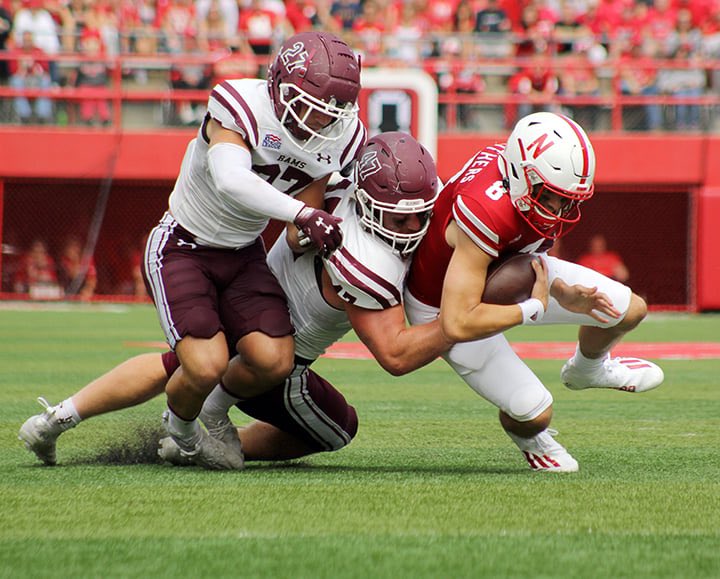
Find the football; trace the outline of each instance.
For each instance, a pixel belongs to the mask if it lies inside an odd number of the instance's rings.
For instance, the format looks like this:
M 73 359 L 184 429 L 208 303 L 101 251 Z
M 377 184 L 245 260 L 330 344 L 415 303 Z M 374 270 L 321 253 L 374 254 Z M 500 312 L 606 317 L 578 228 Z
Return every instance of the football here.
M 535 256 L 528 254 L 512 254 L 494 261 L 489 267 L 482 299 L 484 303 L 500 305 L 507 305 L 516 304 L 530 298 L 536 276 L 531 264 Z

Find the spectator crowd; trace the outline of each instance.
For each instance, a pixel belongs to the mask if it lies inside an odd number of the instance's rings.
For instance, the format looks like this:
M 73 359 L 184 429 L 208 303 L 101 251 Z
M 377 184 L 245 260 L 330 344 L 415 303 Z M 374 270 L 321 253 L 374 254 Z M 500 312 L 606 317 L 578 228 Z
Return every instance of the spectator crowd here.
M 130 296 L 142 300 L 147 298 L 141 267 L 145 238 L 112 255 L 101 254 L 99 275 L 94 256 L 89 253 L 79 237 L 72 234 L 65 236 L 57 246 L 41 237 L 32 238 L 27 244 L 16 243 L 11 234 L 5 236 L 5 241 L 2 245 L 2 281 L 0 292 L 26 295 L 32 299 L 76 299 L 84 301 L 91 300 L 98 293 Z
M 704 64 L 720 57 L 720 0 L 155 0 L 6 0 L 0 4 L 0 50 L 6 53 L 0 64 L 0 82 L 18 88 L 42 90 L 57 84 L 76 87 L 103 87 L 109 83 L 108 57 L 119 55 L 189 55 L 197 58 L 186 65 L 172 65 L 170 84 L 175 89 L 207 89 L 220 77 L 262 75 L 267 57 L 288 35 L 310 29 L 325 29 L 341 35 L 362 57 L 365 65 L 424 67 L 436 80 L 441 93 L 475 94 L 490 90 L 487 77 L 487 61 L 514 59 L 512 69 L 504 75 L 499 89 L 515 97 L 506 110 L 508 126 L 518 116 L 537 109 L 557 109 L 569 99 L 580 99 L 578 106 L 564 111 L 574 115 L 592 114 L 580 120 L 593 129 L 592 105 L 605 88 L 630 97 L 669 96 L 687 100 L 719 89 L 718 68 Z M 678 129 L 696 129 L 701 126 L 700 107 L 690 100 L 662 110 L 657 103 L 644 106 L 636 128 L 655 131 L 671 120 Z M 52 102 L 40 97 L 14 99 L 14 109 L 19 122 L 50 122 Z M 111 118 L 106 101 L 90 98 L 78 107 L 79 122 L 105 125 Z M 84 58 L 72 73 L 63 74 L 53 56 L 74 54 Z M 189 103 L 177 103 L 177 118 L 184 124 L 193 124 L 201 113 Z M 472 109 L 466 106 L 459 111 L 460 122 L 473 125 Z M 604 86 L 601 68 L 611 62 L 616 72 Z M 142 81 L 143 70 L 133 73 Z

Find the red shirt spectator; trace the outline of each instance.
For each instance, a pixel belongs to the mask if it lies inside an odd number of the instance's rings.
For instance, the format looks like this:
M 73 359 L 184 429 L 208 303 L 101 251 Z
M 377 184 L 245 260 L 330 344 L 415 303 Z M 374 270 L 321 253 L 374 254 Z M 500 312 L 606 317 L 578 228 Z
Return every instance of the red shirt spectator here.
M 59 268 L 60 278 L 66 295 L 77 295 L 82 299 L 89 299 L 94 295 L 97 282 L 97 273 L 94 261 L 91 256 L 86 262 L 83 258 L 83 248 L 78 238 L 70 237 L 64 247 L 59 262 Z M 79 287 L 74 286 L 79 283 Z
M 720 4 L 715 0 L 678 0 L 675 8 L 687 8 L 692 12 L 694 26 L 700 27 L 707 19 L 711 18 L 720 11 Z
M 520 26 L 514 31 L 521 38 L 516 47 L 516 56 L 521 57 L 527 57 L 539 53 L 546 53 L 549 48 L 553 31 L 553 21 L 546 18 L 542 18 L 538 9 L 534 4 L 527 4 L 523 10 L 521 15 Z
M 592 237 L 589 244 L 588 252 L 580 256 L 578 260 L 578 264 L 585 266 L 611 278 L 624 283 L 629 277 L 629 272 L 618 253 L 607 250 L 606 238 L 603 235 L 599 234 Z
M 383 14 L 376 0 L 365 0 L 363 7 L 362 16 L 353 24 L 353 31 L 356 36 L 355 48 L 366 57 L 379 57 L 383 54 L 384 46 L 383 37 L 387 29 Z
M 442 30 L 446 29 L 446 25 L 452 26 L 453 21 L 458 1 L 456 0 L 427 0 L 420 13 L 424 13 L 432 30 Z
M 649 9 L 648 16 L 645 26 L 646 33 L 653 39 L 661 45 L 665 43 L 672 34 L 675 28 L 677 20 L 677 12 L 671 5 L 670 0 L 655 0 L 654 7 Z
M 190 30 L 196 30 L 196 12 L 195 7 L 191 0 L 173 0 L 173 2 L 162 11 L 160 18 L 162 31 L 165 37 L 166 46 L 169 51 L 177 53 L 184 51 L 183 42 L 186 32 Z
M 32 45 L 31 35 L 27 35 L 23 38 L 28 39 L 29 43 L 9 51 L 13 58 L 9 59 L 9 71 L 11 75 L 21 75 L 27 77 L 49 74 L 49 62 L 46 54 L 42 49 Z
M 612 38 L 615 30 L 622 20 L 622 16 L 623 7 L 628 3 L 624 0 L 598 0 L 581 18 L 582 22 L 596 35 L 600 35 L 606 38 Z
M 277 13 L 263 7 L 261 0 L 253 0 L 251 6 L 240 13 L 238 26 L 240 31 L 245 37 L 253 53 L 257 55 L 269 55 L 271 51 L 273 36 L 276 28 L 282 24 L 281 19 Z
M 61 298 L 61 291 L 59 286 L 55 262 L 48 252 L 47 246 L 44 241 L 37 239 L 32 242 L 30 247 L 20 260 L 20 265 L 13 282 L 14 291 L 18 293 L 30 293 L 31 297 L 44 298 Z

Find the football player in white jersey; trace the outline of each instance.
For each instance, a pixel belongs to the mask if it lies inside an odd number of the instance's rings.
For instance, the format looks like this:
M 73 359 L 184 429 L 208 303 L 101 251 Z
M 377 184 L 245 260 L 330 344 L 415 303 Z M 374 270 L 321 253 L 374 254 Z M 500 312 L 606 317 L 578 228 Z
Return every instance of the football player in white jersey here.
M 427 150 L 406 133 L 387 133 L 373 137 L 361 151 L 355 172 L 356 182 L 344 178 L 326 192 L 326 209 L 342 220 L 344 245 L 330 255 L 299 254 L 288 237 L 278 239 L 268 256 L 270 267 L 287 294 L 295 332 L 295 368 L 268 391 L 239 400 L 223 387 L 217 387 L 204 403 L 201 419 L 210 433 L 250 460 L 276 460 L 293 458 L 316 452 L 339 449 L 349 443 L 357 429 L 357 415 L 338 390 L 313 371 L 309 364 L 352 327 L 388 373 L 402 375 L 431 361 L 450 346 L 441 333 L 438 321 L 406 328 L 402 299 L 402 289 L 411 256 L 427 229 L 438 186 L 435 165 Z M 144 354 L 126 361 L 58 405 L 28 419 L 20 430 L 20 440 L 46 464 L 55 464 L 57 436 L 87 418 L 141 403 L 160 393 L 180 362 L 175 352 L 163 354 Z M 195 463 L 208 468 L 238 468 L 237 464 L 211 464 L 195 460 L 168 439 L 163 441 L 160 455 L 173 462 Z M 234 404 L 257 420 L 240 432 L 243 448 L 226 412 Z
M 331 174 L 349 165 L 365 141 L 365 130 L 358 116 L 357 99 L 360 87 L 359 59 L 339 37 L 323 32 L 307 32 L 293 36 L 282 45 L 269 70 L 268 80 L 248 79 L 222 81 L 212 90 L 204 123 L 188 146 L 165 216 L 151 232 L 146 247 L 143 272 L 168 343 L 182 361 L 182 369 L 173 375 L 166 386 L 168 408 L 163 417 L 167 430 L 181 448 L 198 462 L 233 461 L 232 455 L 203 431 L 196 419 L 205 398 L 223 376 L 226 386 L 242 391 L 251 386 L 258 393 L 282 380 L 293 368 L 293 329 L 282 290 L 268 268 L 261 233 L 272 218 L 297 228 L 291 235 L 295 249 L 312 246 L 328 255 L 342 244 L 339 219 L 321 210 L 324 191 Z M 229 361 L 226 336 L 233 336 L 238 354 Z
M 291 375 L 273 389 L 258 396 L 238 398 L 219 385 L 206 400 L 200 417 L 210 433 L 228 444 L 240 446 L 236 428 L 228 418 L 228 409 L 234 405 L 259 421 L 243 429 L 240 436 L 247 458 L 279 460 L 293 458 L 320 451 L 337 450 L 350 442 L 357 429 L 357 415 L 335 388 L 310 368 L 311 363 L 352 328 L 385 370 L 394 375 L 402 375 L 430 362 L 451 345 L 442 337 L 437 321 L 406 328 L 402 299 L 403 286 L 412 254 L 426 231 L 437 190 L 437 179 L 434 164 L 428 152 L 406 133 L 385 133 L 372 138 L 362 151 L 356 167 L 356 186 L 352 195 L 350 180 L 341 181 L 326 197 L 326 208 L 342 220 L 343 246 L 326 259 L 309 253 L 298 257 L 286 239 L 280 239 L 269 252 L 268 263 L 287 294 L 293 322 L 297 331 L 295 336 L 296 366 Z M 161 441 L 160 455 L 169 462 L 186 464 L 169 438 Z M 165 367 L 172 371 L 174 356 L 170 353 L 164 356 Z

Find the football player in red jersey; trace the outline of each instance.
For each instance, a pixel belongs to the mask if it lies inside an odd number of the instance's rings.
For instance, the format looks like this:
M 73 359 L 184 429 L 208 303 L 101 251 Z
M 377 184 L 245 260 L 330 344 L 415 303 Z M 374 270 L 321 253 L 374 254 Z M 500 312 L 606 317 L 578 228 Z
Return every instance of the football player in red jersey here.
M 512 349 L 501 332 L 520 324 L 580 324 L 578 345 L 574 357 L 563 366 L 560 378 L 570 389 L 603 388 L 640 392 L 657 387 L 663 380 L 663 371 L 651 362 L 635 358 L 610 358 L 609 351 L 626 333 L 636 327 L 646 315 L 647 305 L 631 289 L 594 271 L 544 254 L 555 240 L 563 236 L 579 221 L 581 204 L 591 198 L 594 192 L 595 154 L 585 131 L 567 116 L 544 112 L 528 115 L 518 122 L 505 144 L 493 145 L 477 153 L 446 185 L 437 202 L 430 228 L 415 254 L 407 285 L 405 305 L 410 323 L 422 323 L 438 317 L 449 340 L 456 343 L 443 357 L 472 389 L 499 408 L 501 425 L 525 456 L 534 471 L 576 472 L 579 463 L 554 439 L 549 427 L 552 414 L 552 395 Z M 534 266 L 537 278 L 531 298 L 519 304 L 506 306 L 486 304 L 481 301 L 488 268 L 495 259 L 516 252 L 538 254 Z

